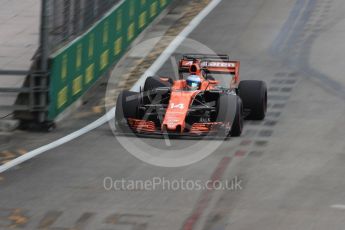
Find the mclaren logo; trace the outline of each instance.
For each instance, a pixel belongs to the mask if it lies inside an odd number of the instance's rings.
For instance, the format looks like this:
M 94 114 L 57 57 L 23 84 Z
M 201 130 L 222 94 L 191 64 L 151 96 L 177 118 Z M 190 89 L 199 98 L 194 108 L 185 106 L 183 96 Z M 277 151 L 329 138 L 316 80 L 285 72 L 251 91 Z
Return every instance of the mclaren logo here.
M 232 68 L 236 67 L 236 64 L 235 63 L 221 62 L 209 62 L 207 66 L 209 67 L 213 67 L 228 68 Z

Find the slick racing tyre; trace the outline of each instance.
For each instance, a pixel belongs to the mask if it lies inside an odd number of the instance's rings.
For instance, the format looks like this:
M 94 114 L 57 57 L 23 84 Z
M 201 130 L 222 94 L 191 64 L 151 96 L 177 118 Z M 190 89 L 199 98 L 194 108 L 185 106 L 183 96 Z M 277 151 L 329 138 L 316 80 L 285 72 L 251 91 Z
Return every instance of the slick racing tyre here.
M 124 91 L 119 94 L 116 105 L 115 118 L 115 125 L 116 129 L 118 132 L 127 133 L 131 131 L 129 126 L 128 123 L 128 118 L 138 119 L 138 109 L 140 102 L 140 94 L 136 92 L 126 91 Z
M 248 112 L 247 116 L 245 118 L 249 120 L 263 120 L 265 117 L 267 109 L 267 88 L 266 83 L 262 81 L 252 80 L 246 80 L 240 82 L 238 90 L 239 91 L 239 95 L 242 100 L 245 113 L 246 112 Z
M 234 137 L 238 137 L 241 136 L 243 128 L 243 107 L 242 100 L 238 97 L 237 96 L 236 114 L 234 119 L 232 125 L 230 133 L 230 136 Z
M 148 77 L 145 82 L 144 87 L 144 92 L 150 91 L 157 88 L 162 87 L 171 87 L 173 83 L 173 80 L 170 78 L 169 77 L 167 82 L 163 81 L 158 77 Z
M 238 107 L 239 102 L 238 101 L 240 100 L 237 95 L 225 94 L 220 94 L 217 103 L 217 116 L 216 121 L 224 124 L 224 127 L 218 131 L 218 135 L 221 136 L 227 136 L 231 135 L 231 127 L 233 124 L 237 115 L 238 111 L 237 107 Z M 238 134 L 238 129 L 237 131 L 235 126 L 234 128 L 234 134 Z

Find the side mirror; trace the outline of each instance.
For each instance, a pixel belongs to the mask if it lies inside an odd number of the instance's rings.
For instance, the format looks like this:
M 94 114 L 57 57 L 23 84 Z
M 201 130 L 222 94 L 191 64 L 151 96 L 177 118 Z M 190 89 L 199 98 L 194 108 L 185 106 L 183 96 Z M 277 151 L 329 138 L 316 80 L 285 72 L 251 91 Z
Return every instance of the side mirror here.
M 168 82 L 171 80 L 167 77 L 160 77 L 160 80 L 163 82 Z
M 158 94 L 163 95 L 171 92 L 171 88 L 169 87 L 159 87 L 154 90 L 158 93 Z
M 207 81 L 211 84 L 219 84 L 219 81 L 213 80 L 209 80 Z

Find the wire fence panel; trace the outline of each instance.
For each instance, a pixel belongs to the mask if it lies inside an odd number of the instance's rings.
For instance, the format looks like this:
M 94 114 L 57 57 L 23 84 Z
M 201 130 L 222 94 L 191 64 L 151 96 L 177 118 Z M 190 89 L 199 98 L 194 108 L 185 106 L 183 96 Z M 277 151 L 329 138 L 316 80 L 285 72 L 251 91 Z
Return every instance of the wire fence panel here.
M 66 38 L 69 34 L 72 38 L 77 35 L 76 28 L 82 28 L 80 32 L 87 30 L 87 31 L 72 42 L 50 55 L 50 87 L 49 94 L 50 102 L 48 119 L 53 120 L 68 107 L 77 100 L 105 73 L 119 60 L 136 37 L 155 19 L 167 6 L 173 0 L 125 0 L 111 10 L 103 17 L 98 20 L 91 29 L 79 23 L 85 23 L 85 20 L 67 24 L 70 26 L 60 26 L 66 24 L 67 17 L 57 22 L 57 28 L 61 29 L 60 38 Z M 80 4 L 90 3 L 89 7 L 94 10 L 94 15 L 102 15 L 98 12 L 107 11 L 114 1 L 98 0 L 98 2 L 102 2 L 106 5 L 98 5 L 96 0 L 85 1 L 81 0 Z M 78 13 L 85 15 L 86 11 Z M 88 15 L 87 19 L 93 18 Z M 74 10 L 71 7 L 70 11 Z M 70 16 L 70 13 L 65 14 Z
M 86 31 L 107 12 L 114 6 L 122 0 L 49 0 L 50 17 L 49 24 L 49 39 L 50 47 L 51 51 L 55 51 L 71 41 L 79 35 Z

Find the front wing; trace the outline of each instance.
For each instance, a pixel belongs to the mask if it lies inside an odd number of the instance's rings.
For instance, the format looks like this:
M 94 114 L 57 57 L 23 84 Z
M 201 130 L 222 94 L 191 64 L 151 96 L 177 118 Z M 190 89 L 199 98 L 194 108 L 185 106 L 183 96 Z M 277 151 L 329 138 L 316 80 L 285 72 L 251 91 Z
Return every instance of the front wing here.
M 167 130 L 162 130 L 159 126 L 158 128 L 153 121 L 149 121 L 129 118 L 128 121 L 128 125 L 132 134 L 144 135 L 167 136 L 173 136 L 178 137 L 176 136 L 187 137 L 185 136 L 193 137 L 216 136 L 223 136 L 221 137 L 227 136 L 231 128 L 231 124 L 226 124 L 219 122 L 195 123 L 186 129 L 187 130 L 182 132 L 178 132 Z M 129 132 L 125 134 L 130 134 Z

